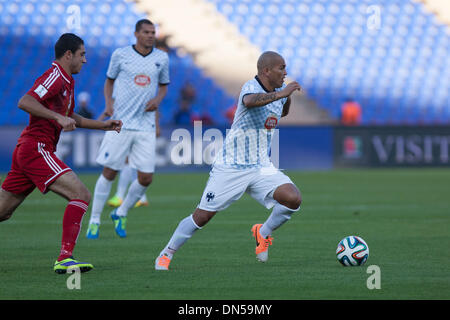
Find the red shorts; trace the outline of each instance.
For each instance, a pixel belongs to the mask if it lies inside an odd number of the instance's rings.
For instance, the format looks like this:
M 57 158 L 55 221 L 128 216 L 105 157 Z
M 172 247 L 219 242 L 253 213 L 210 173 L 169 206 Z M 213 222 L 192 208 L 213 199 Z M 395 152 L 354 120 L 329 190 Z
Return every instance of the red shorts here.
M 53 148 L 49 147 L 42 143 L 29 141 L 22 143 L 16 147 L 13 153 L 11 169 L 3 183 L 2 188 L 7 191 L 16 194 L 23 194 L 27 195 L 33 191 L 36 186 L 42 193 L 46 193 L 50 190 L 48 188 L 59 176 L 72 170 L 53 153 Z

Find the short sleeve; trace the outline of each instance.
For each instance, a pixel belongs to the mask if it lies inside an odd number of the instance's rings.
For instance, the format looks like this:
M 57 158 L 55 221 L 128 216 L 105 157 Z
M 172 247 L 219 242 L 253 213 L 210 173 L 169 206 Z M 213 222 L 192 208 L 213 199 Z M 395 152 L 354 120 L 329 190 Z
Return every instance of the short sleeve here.
M 116 79 L 119 73 L 120 69 L 121 55 L 119 49 L 116 49 L 113 53 L 111 57 L 107 72 L 106 74 L 109 79 Z
M 247 81 L 243 86 L 241 90 L 239 101 L 243 104 L 243 99 L 246 95 L 250 94 L 261 93 L 261 87 L 260 89 L 258 85 L 257 87 L 253 81 Z
M 38 78 L 35 82 L 33 86 L 27 93 L 29 95 L 35 98 L 37 101 L 42 102 L 51 98 L 57 95 L 62 89 L 63 84 L 62 79 L 58 72 L 54 70 L 54 72 L 45 74 Z
M 168 84 L 170 83 L 169 68 L 169 58 L 167 54 L 166 57 L 165 62 L 159 75 L 159 84 L 164 85 Z

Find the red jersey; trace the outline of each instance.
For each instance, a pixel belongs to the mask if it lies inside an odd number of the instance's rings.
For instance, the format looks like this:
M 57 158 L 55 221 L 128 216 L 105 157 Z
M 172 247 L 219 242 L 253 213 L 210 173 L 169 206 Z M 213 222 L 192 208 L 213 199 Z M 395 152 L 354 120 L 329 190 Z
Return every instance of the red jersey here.
M 38 101 L 47 108 L 64 116 L 72 116 L 74 108 L 74 79 L 66 73 L 62 67 L 57 62 L 53 62 L 52 67 L 36 80 L 32 88 L 27 93 Z M 24 129 L 18 141 L 18 144 L 31 141 L 44 143 L 55 151 L 61 133 L 62 127 L 54 120 L 38 117 L 30 115 L 29 125 Z

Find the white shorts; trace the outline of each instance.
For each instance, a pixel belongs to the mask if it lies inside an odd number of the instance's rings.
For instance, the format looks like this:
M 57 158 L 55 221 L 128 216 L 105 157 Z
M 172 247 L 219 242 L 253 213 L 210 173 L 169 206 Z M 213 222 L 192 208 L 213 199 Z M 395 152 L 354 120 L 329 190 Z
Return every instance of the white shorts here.
M 263 168 L 239 169 L 232 169 L 214 166 L 210 173 L 210 177 L 205 188 L 200 202 L 198 206 L 199 209 L 210 211 L 220 211 L 225 209 L 242 196 L 246 192 L 257 201 L 268 209 L 272 208 L 277 202 L 273 198 L 273 194 L 277 187 L 284 184 L 293 183 L 290 178 L 279 170 L 272 166 Z
M 145 173 L 153 173 L 155 168 L 156 142 L 156 131 L 143 131 L 123 130 L 119 133 L 112 131 L 107 131 L 100 146 L 96 160 L 100 165 L 119 171 L 124 167 L 127 156 L 128 158 L 128 162 L 131 167 Z

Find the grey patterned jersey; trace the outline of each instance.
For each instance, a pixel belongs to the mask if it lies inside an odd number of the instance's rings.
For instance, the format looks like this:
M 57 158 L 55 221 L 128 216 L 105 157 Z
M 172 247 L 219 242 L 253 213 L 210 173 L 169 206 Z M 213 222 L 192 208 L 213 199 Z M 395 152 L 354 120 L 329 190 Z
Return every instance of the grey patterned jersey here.
M 237 108 L 231 128 L 227 133 L 222 149 L 218 153 L 214 165 L 241 169 L 267 166 L 271 164 L 269 155 L 273 131 L 276 127 L 281 116 L 287 98 L 280 99 L 261 107 L 246 108 L 243 103 L 244 96 L 248 94 L 263 93 L 267 93 L 267 91 L 257 77 L 246 82 L 243 86 L 240 94 Z M 280 91 L 286 86 L 284 85 L 280 88 L 275 89 L 275 91 Z
M 132 45 L 126 47 L 117 49 L 113 52 L 107 72 L 107 77 L 115 80 L 113 89 L 114 109 L 113 119 L 120 119 L 123 123 L 123 129 L 145 131 L 151 131 L 155 124 L 155 112 L 145 112 L 146 103 L 157 95 L 158 88 L 158 84 L 169 84 L 170 80 L 169 73 L 169 58 L 167 53 L 154 47 L 151 53 L 145 56 L 141 55 Z

